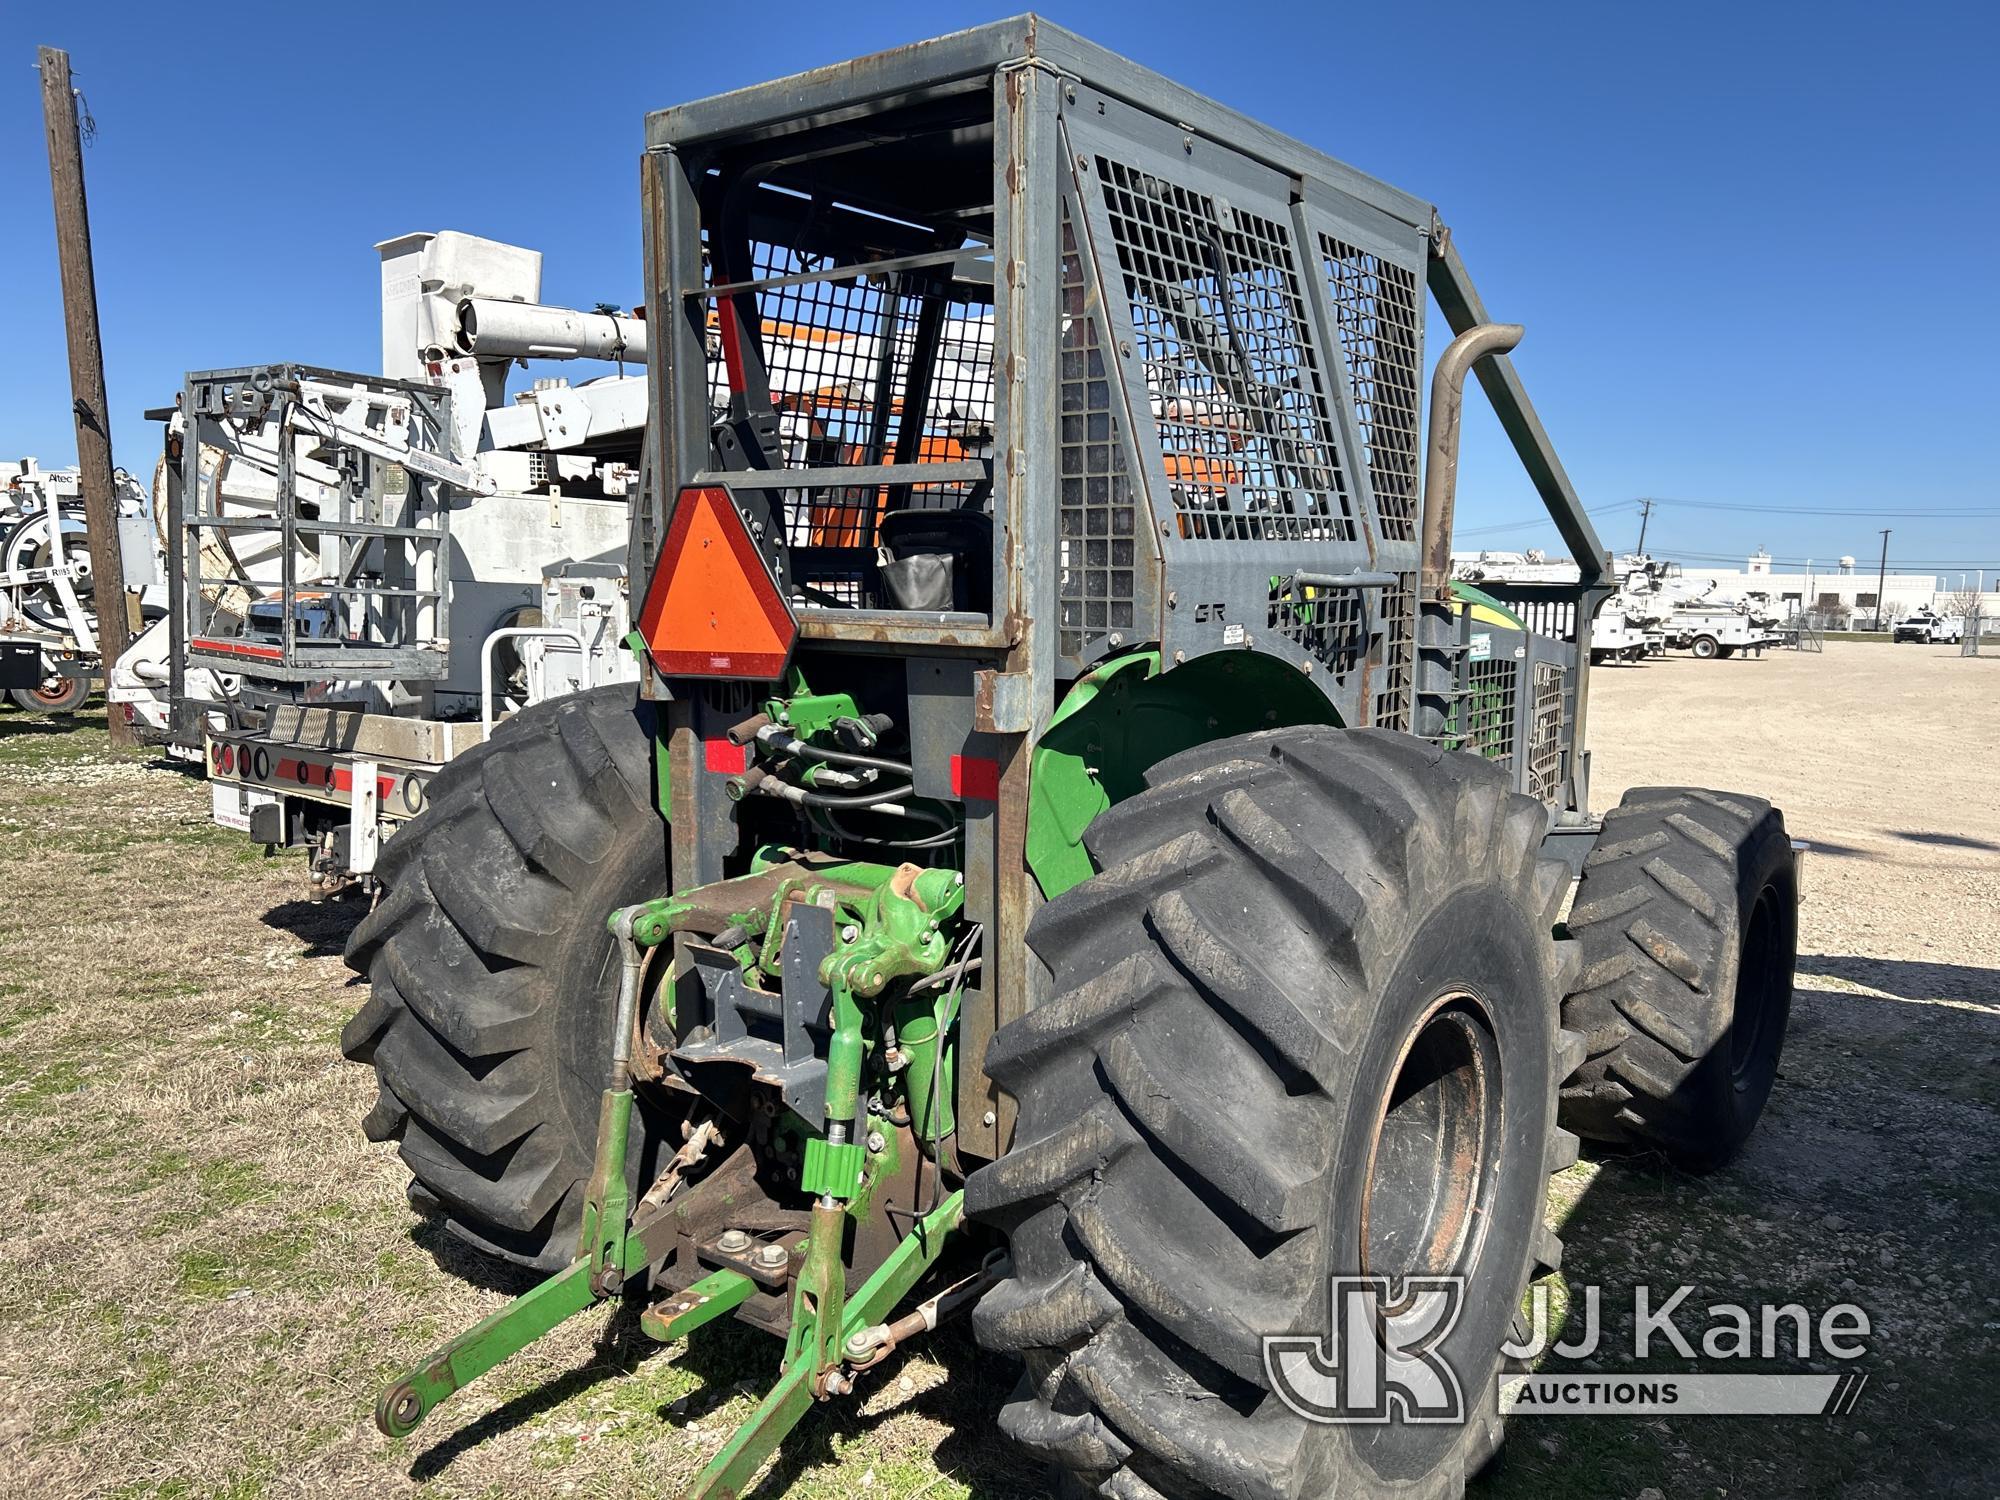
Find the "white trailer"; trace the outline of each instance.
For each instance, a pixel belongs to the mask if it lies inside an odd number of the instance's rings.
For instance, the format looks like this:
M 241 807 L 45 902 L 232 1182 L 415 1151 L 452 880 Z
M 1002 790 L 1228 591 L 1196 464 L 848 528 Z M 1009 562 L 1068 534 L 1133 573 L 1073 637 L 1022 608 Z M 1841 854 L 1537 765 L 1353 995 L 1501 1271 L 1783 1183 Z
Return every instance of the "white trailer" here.
M 1626 610 L 1615 597 L 1603 605 L 1592 622 L 1589 650 L 1592 664 L 1599 665 L 1614 662 L 1639 663 L 1664 649 L 1664 636 L 1659 630 L 1648 628 L 1648 618 L 1642 614 Z
M 1606 606 L 1642 623 L 1643 628 L 1660 643 L 1659 649 L 1685 650 L 1702 659 L 1728 658 L 1740 653 L 1755 654 L 1784 643 L 1779 619 L 1763 596 L 1726 597 L 1714 579 L 1703 580 L 1686 578 L 1679 564 L 1632 553 L 1617 559 L 1613 569 L 1621 584 Z
M 1592 663 L 1640 662 L 1665 650 L 1663 613 L 1648 595 L 1620 592 L 1605 599 L 1592 619 L 1589 649 Z M 1453 554 L 1453 577 L 1468 583 L 1576 583 L 1580 575 L 1573 560 L 1550 560 L 1541 551 L 1532 549 L 1525 552 L 1488 552 Z
M 91 557 L 78 468 L 44 470 L 34 457 L 0 463 L 0 689 L 21 708 L 61 714 L 80 708 L 103 669 L 91 580 Z M 145 490 L 122 468 L 114 474 L 114 500 L 120 529 L 125 588 L 142 594 L 142 608 L 158 613 L 160 572 Z
M 1669 616 L 1666 637 L 1668 645 L 1702 659 L 1728 658 L 1740 653 L 1759 654 L 1782 643 L 1782 635 L 1773 624 L 1765 623 L 1743 609 L 1722 605 L 1693 604 L 1680 607 Z
M 518 339 L 474 351 L 460 309 L 504 310 L 524 328 L 623 329 L 627 353 L 635 320 L 541 306 L 539 253 L 449 231 L 403 237 L 380 244 L 385 373 L 375 377 L 288 363 L 192 373 L 165 420 L 168 446 L 158 478 L 173 600 L 167 618 L 141 636 L 113 669 L 112 694 L 139 721 L 207 763 L 215 821 L 268 846 L 304 849 L 316 895 L 368 882 L 383 843 L 422 808 L 430 778 L 512 711 L 546 698 L 634 675 L 625 569 L 629 498 L 639 484 L 645 378 L 621 373 L 579 383 L 544 378 L 510 400 L 506 376 L 519 359 L 597 356 L 603 340 L 525 350 Z
M 191 374 L 176 408 L 156 413 L 169 427 L 158 483 L 176 603 L 162 629 L 146 632 L 113 670 L 112 697 L 157 735 L 206 760 L 217 821 L 269 846 L 306 849 L 316 895 L 368 882 L 383 842 L 422 808 L 429 778 L 510 712 L 554 695 L 634 675 L 625 571 L 626 499 L 638 486 L 647 381 L 622 371 L 580 383 L 546 377 L 509 396 L 508 371 L 528 359 L 645 360 L 646 326 L 638 317 L 541 305 L 539 253 L 450 231 L 382 242 L 383 376 L 361 376 L 289 364 Z M 765 351 L 774 396 L 786 398 L 780 433 L 791 446 L 841 443 L 841 414 L 871 412 L 879 352 L 902 362 L 908 351 L 837 347 L 818 329 L 793 340 L 780 333 Z M 991 351 L 991 322 L 967 317 L 940 329 L 940 368 L 982 373 Z M 962 457 L 990 442 L 991 407 L 977 404 L 950 413 L 954 437 L 932 457 Z

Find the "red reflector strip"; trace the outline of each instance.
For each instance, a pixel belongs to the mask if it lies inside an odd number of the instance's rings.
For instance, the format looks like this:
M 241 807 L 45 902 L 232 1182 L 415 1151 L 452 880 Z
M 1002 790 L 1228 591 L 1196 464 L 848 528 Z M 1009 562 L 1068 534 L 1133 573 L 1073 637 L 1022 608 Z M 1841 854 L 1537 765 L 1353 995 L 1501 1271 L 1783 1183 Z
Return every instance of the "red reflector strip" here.
M 342 767 L 333 769 L 331 786 L 334 791 L 351 791 L 353 787 L 353 777 L 351 769 Z M 395 787 L 395 777 L 388 775 L 377 775 L 377 791 L 378 799 L 384 801 L 389 799 Z
M 726 739 L 710 739 L 704 741 L 704 765 L 708 772 L 720 774 L 740 774 L 748 768 L 748 747 L 734 744 Z
M 953 795 L 966 800 L 998 801 L 999 797 L 1000 769 L 997 761 L 988 758 L 953 755 L 950 760 L 950 779 Z
M 228 655 L 268 660 L 281 660 L 283 653 L 281 647 L 249 643 L 241 641 L 207 638 L 195 638 L 190 643 L 192 649 Z
M 304 786 L 327 786 L 331 784 L 331 771 L 327 766 L 307 761 L 285 758 L 278 762 L 276 772 L 278 778 L 291 781 Z

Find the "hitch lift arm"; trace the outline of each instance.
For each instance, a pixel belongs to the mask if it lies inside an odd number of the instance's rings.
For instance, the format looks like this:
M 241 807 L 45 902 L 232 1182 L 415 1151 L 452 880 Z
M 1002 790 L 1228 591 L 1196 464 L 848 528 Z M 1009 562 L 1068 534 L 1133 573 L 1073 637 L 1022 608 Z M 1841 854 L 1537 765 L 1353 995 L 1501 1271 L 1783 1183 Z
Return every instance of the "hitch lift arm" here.
M 857 1291 L 849 1293 L 841 1249 L 848 1201 L 864 1194 L 863 1147 L 850 1139 L 857 1115 L 862 1016 L 855 997 L 872 994 L 896 974 L 936 972 L 946 945 L 929 920 L 955 912 L 963 895 L 947 872 L 884 871 L 879 871 L 880 926 L 833 963 L 836 1033 L 832 1050 L 825 1136 L 810 1142 L 803 1184 L 818 1194 L 795 1294 L 792 1328 L 780 1377 L 752 1415 L 685 1493 L 692 1500 L 714 1500 L 738 1494 L 815 1401 L 847 1394 L 853 1386 L 842 1365 L 936 1262 L 962 1221 L 962 1190 L 950 1193 L 916 1223 Z M 610 921 L 623 956 L 609 1079 L 601 1101 L 599 1135 L 576 1258 L 570 1265 L 432 1352 L 415 1368 L 383 1390 L 376 1404 L 376 1424 L 389 1437 L 407 1436 L 451 1394 L 583 1309 L 616 1295 L 670 1253 L 676 1221 L 664 1203 L 632 1205 L 624 1171 L 633 1104 L 631 1047 L 649 957 L 670 934 L 669 901 L 622 908 Z M 757 1290 L 748 1276 L 723 1268 L 641 1317 L 643 1331 L 670 1342 L 735 1309 Z

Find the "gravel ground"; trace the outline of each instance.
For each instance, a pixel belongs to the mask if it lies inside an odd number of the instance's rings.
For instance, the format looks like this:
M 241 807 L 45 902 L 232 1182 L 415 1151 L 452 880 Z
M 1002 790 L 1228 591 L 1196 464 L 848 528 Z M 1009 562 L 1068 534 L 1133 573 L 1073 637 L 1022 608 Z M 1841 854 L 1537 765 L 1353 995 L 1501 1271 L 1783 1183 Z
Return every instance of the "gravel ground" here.
M 180 772 L 109 755 L 101 735 L 0 712 L 0 1220 L 0 1494 L 489 1496 L 669 1493 L 727 1438 L 775 1367 L 770 1341 L 725 1323 L 678 1352 L 650 1349 L 625 1317 L 581 1317 L 464 1394 L 413 1442 L 383 1441 L 367 1417 L 375 1385 L 413 1355 L 496 1306 L 512 1284 L 407 1214 L 396 1160 L 357 1132 L 373 1084 L 336 1056 L 336 1033 L 359 999 L 337 957 L 352 909 L 304 904 L 302 871 L 207 825 L 205 788 Z M 1524 1419 L 1475 1498 L 1994 1495 L 2000 1401 L 2000 920 L 2000 665 L 1930 648 L 1841 644 L 1822 655 L 1602 669 L 1594 677 L 1595 796 L 1604 807 L 1627 785 L 1680 781 L 1768 795 L 1812 844 L 1793 1029 L 1773 1106 L 1747 1152 L 1723 1173 L 1688 1179 L 1651 1160 L 1587 1159 L 1557 1179 L 1550 1208 L 1569 1245 L 1554 1304 L 1587 1282 L 1603 1286 L 1608 1350 L 1625 1336 L 1613 1310 L 1628 1286 L 1694 1284 L 1691 1307 L 1722 1299 L 1860 1303 L 1874 1319 L 1863 1398 L 1850 1416 L 1828 1419 Z M 993 1411 L 1012 1378 L 958 1329 L 899 1359 L 856 1403 L 819 1412 L 757 1492 L 764 1495 L 1029 1498 L 1043 1480 L 992 1433 Z
M 1819 655 L 1779 651 L 1764 658 L 1704 662 L 1680 655 L 1638 667 L 1603 667 L 1592 674 L 1593 803 L 1601 811 L 1630 786 L 1684 781 L 1755 792 L 1785 808 L 1793 836 L 1813 843 L 1801 929 L 1801 951 L 1859 961 L 1944 964 L 1969 971 L 1955 982 L 1983 987 L 1984 1004 L 1999 1002 L 1994 971 L 2000 970 L 2000 658 L 1962 659 L 1954 647 L 1835 643 Z
M 1858 1368 L 1871 1377 L 1854 1412 L 1845 1418 L 1622 1420 L 1545 1417 L 1518 1423 L 1489 1496 L 1980 1496 L 2000 1490 L 2000 1235 L 2000 660 L 1959 658 L 1955 648 L 1833 643 L 1823 652 L 1704 662 L 1684 657 L 1592 673 L 1593 806 L 1603 811 L 1632 785 L 1689 784 L 1757 793 L 1783 807 L 1792 836 L 1809 841 L 1794 1010 L 1779 1080 L 1758 1132 L 1728 1169 L 1694 1180 L 1645 1160 L 1584 1161 L 1556 1181 L 1553 1213 L 1567 1240 L 1563 1285 L 1602 1285 L 1608 1348 L 1630 1353 L 1630 1321 L 1609 1315 L 1635 1285 L 1696 1287 L 1679 1322 L 1698 1338 L 1708 1302 L 1857 1303 L 1874 1321 L 1868 1356 L 1850 1366 L 1820 1358 L 1817 1370 Z

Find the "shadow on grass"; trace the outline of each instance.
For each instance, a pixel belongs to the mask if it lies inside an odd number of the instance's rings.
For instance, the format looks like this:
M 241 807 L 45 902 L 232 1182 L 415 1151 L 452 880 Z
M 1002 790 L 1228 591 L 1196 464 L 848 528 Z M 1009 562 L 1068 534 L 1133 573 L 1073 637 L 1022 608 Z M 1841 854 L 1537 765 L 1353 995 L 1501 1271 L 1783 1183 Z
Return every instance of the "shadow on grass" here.
M 0 740 L 18 737 L 61 735 L 84 729 L 101 728 L 101 725 L 93 725 L 78 717 L 49 718 L 18 711 L 0 712 Z
M 190 758 L 168 754 L 163 747 L 152 746 L 157 753 L 147 762 L 147 769 L 151 770 L 177 773 L 188 781 L 206 781 L 208 771 L 200 757 Z
M 776 1460 L 744 1499 L 774 1500 L 822 1468 L 833 1470 L 843 1461 L 840 1449 L 894 1418 L 915 1413 L 951 1429 L 934 1454 L 935 1464 L 982 1500 L 1035 1500 L 1055 1494 L 1043 1466 L 995 1434 L 999 1405 L 1017 1381 L 1018 1365 L 975 1345 L 967 1319 L 958 1319 L 859 1376 L 853 1397 L 814 1404 L 779 1446 Z M 410 1462 L 409 1477 L 420 1485 L 440 1478 L 460 1456 L 485 1442 L 540 1418 L 565 1402 L 608 1382 L 633 1375 L 654 1358 L 668 1356 L 697 1383 L 691 1392 L 654 1408 L 657 1421 L 682 1430 L 702 1423 L 739 1397 L 760 1403 L 779 1376 L 784 1344 L 774 1336 L 725 1318 L 670 1349 L 644 1336 L 639 1324 L 646 1297 L 637 1293 L 616 1303 L 586 1362 L 531 1391 L 526 1391 L 448 1433 Z M 518 1295 L 540 1281 L 539 1275 L 494 1259 L 460 1242 L 434 1218 L 412 1230 L 412 1239 L 435 1257 L 441 1269 L 490 1290 Z M 875 1412 L 861 1406 L 894 1386 L 913 1356 L 942 1366 L 945 1378 Z M 718 1424 L 704 1466 L 735 1432 Z M 449 1426 L 449 1403 L 430 1420 L 439 1428 Z
M 982 1350 L 973 1339 L 969 1321 L 961 1317 L 858 1376 L 854 1397 L 815 1404 L 779 1448 L 775 1463 L 744 1494 L 744 1500 L 777 1500 L 821 1471 L 832 1472 L 844 1461 L 841 1450 L 892 1419 L 913 1414 L 941 1424 L 948 1432 L 930 1457 L 940 1473 L 967 1487 L 974 1500 L 1045 1500 L 1056 1493 L 1045 1466 L 1000 1436 L 995 1430 L 1000 1404 L 1016 1383 L 1020 1367 L 1012 1359 Z M 740 1325 L 720 1325 L 698 1332 L 679 1359 L 680 1367 L 704 1381 L 698 1393 L 661 1410 L 662 1419 L 682 1424 L 700 1420 L 740 1391 L 760 1400 L 776 1378 L 781 1345 Z M 875 1412 L 861 1406 L 894 1385 L 915 1356 L 941 1367 L 945 1377 Z
M 517 1297 L 539 1283 L 547 1275 L 510 1262 L 476 1247 L 451 1232 L 435 1206 L 412 1206 L 415 1221 L 408 1232 L 411 1243 L 430 1257 L 442 1274 L 488 1291 Z
M 260 918 L 265 925 L 293 936 L 306 944 L 305 957 L 329 957 L 342 955 L 349 935 L 370 908 L 366 899 L 344 896 L 323 901 L 289 901 L 270 908 Z

